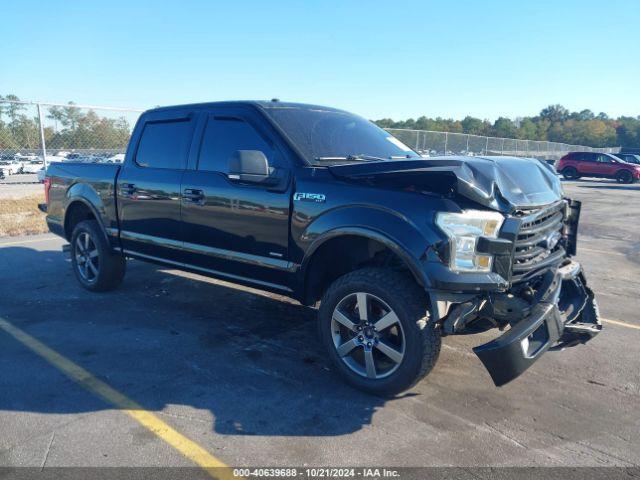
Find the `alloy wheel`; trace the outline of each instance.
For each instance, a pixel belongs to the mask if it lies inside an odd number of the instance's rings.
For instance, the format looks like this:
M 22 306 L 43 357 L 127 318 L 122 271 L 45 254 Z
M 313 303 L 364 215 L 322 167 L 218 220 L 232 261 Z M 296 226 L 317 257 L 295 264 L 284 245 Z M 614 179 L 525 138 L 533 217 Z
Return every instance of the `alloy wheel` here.
M 74 252 L 77 270 L 82 279 L 90 283 L 96 282 L 99 272 L 99 268 L 100 268 L 98 248 L 88 233 L 83 231 L 77 237 L 74 246 Z
M 404 359 L 405 347 L 405 335 L 399 318 L 387 303 L 374 295 L 363 292 L 358 292 L 347 295 L 339 302 L 332 313 L 331 330 L 333 341 L 337 354 L 345 365 L 354 372 L 363 377 L 371 379 L 379 379 L 387 377 L 397 370 Z

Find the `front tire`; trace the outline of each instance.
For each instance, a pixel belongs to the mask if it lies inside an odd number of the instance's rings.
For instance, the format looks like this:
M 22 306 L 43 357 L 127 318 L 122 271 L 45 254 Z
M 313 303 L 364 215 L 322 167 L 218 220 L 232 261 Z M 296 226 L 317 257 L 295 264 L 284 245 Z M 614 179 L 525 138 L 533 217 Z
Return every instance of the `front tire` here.
M 631 172 L 627 170 L 620 170 L 616 175 L 616 179 L 618 183 L 627 184 L 632 184 L 634 180 L 633 176 Z
M 71 259 L 74 273 L 78 281 L 85 289 L 96 292 L 100 292 L 112 290 L 118 287 L 124 278 L 126 261 L 122 255 L 112 251 L 96 220 L 86 220 L 77 224 L 73 231 L 71 242 Z
M 319 311 L 319 326 L 321 339 L 332 362 L 345 380 L 353 386 L 369 393 L 386 397 L 395 395 L 413 386 L 430 372 L 436 363 L 441 347 L 441 332 L 430 319 L 426 294 L 409 275 L 393 270 L 377 268 L 364 268 L 347 274 L 336 280 L 324 294 Z

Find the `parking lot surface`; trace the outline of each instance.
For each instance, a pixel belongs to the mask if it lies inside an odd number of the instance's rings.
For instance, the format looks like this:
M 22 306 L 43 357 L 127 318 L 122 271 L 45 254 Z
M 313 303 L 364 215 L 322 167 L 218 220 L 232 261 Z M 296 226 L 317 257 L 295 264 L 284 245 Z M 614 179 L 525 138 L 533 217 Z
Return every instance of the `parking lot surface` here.
M 408 393 L 394 400 L 384 400 L 354 391 L 341 382 L 326 361 L 315 334 L 314 311 L 282 297 L 131 260 L 121 289 L 102 295 L 81 290 L 73 276 L 62 239 L 49 235 L 0 239 L 0 319 L 88 373 L 132 401 L 214 457 L 232 466 L 637 466 L 640 462 L 640 299 L 640 227 L 637 214 L 640 186 L 608 182 L 565 182 L 566 194 L 583 201 L 578 258 L 584 265 L 599 302 L 606 330 L 588 345 L 548 353 L 523 376 L 498 389 L 470 349 L 496 335 L 446 337 L 435 371 Z M 58 366 L 35 352 L 33 347 L 0 327 L 0 466 L 193 466 L 193 460 L 109 400 L 81 386 Z
M 0 180 L 0 199 L 11 198 L 20 198 L 31 195 L 44 193 L 43 185 L 39 183 L 35 174 L 22 174 L 20 175 L 12 175 Z

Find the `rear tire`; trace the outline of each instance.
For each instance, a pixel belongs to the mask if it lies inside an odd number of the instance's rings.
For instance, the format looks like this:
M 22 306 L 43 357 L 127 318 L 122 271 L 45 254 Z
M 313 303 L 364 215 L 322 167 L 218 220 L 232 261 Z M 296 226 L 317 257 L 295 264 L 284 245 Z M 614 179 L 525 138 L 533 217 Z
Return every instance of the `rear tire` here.
M 568 180 L 574 180 L 580 178 L 576 169 L 577 168 L 571 167 L 566 167 L 562 172 L 564 178 Z
M 126 262 L 124 256 L 113 252 L 96 220 L 85 220 L 77 224 L 74 229 L 71 240 L 71 259 L 74 273 L 78 281 L 85 289 L 96 292 L 100 292 L 112 290 L 118 287 L 124 278 Z
M 630 171 L 626 170 L 620 170 L 616 175 L 616 179 L 618 183 L 629 184 L 633 183 L 634 179 L 632 174 Z
M 325 347 L 332 362 L 345 380 L 353 386 L 368 393 L 386 397 L 392 396 L 412 387 L 432 370 L 438 358 L 441 346 L 441 331 L 430 319 L 426 294 L 409 275 L 394 270 L 378 268 L 366 268 L 346 274 L 335 281 L 324 294 L 319 311 L 319 327 L 321 340 Z

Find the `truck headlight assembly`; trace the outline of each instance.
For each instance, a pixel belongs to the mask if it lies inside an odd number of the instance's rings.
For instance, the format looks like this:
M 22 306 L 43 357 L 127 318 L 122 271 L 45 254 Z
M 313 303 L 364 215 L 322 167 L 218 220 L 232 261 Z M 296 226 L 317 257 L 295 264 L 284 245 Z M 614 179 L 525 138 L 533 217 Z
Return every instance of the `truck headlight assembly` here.
M 436 216 L 436 223 L 450 239 L 450 268 L 457 272 L 487 272 L 491 271 L 494 256 L 485 254 L 477 254 L 476 249 L 478 240 L 481 236 L 491 238 L 497 238 L 500 229 L 504 220 L 504 216 L 497 212 L 477 210 L 467 210 L 461 213 L 439 212 Z

